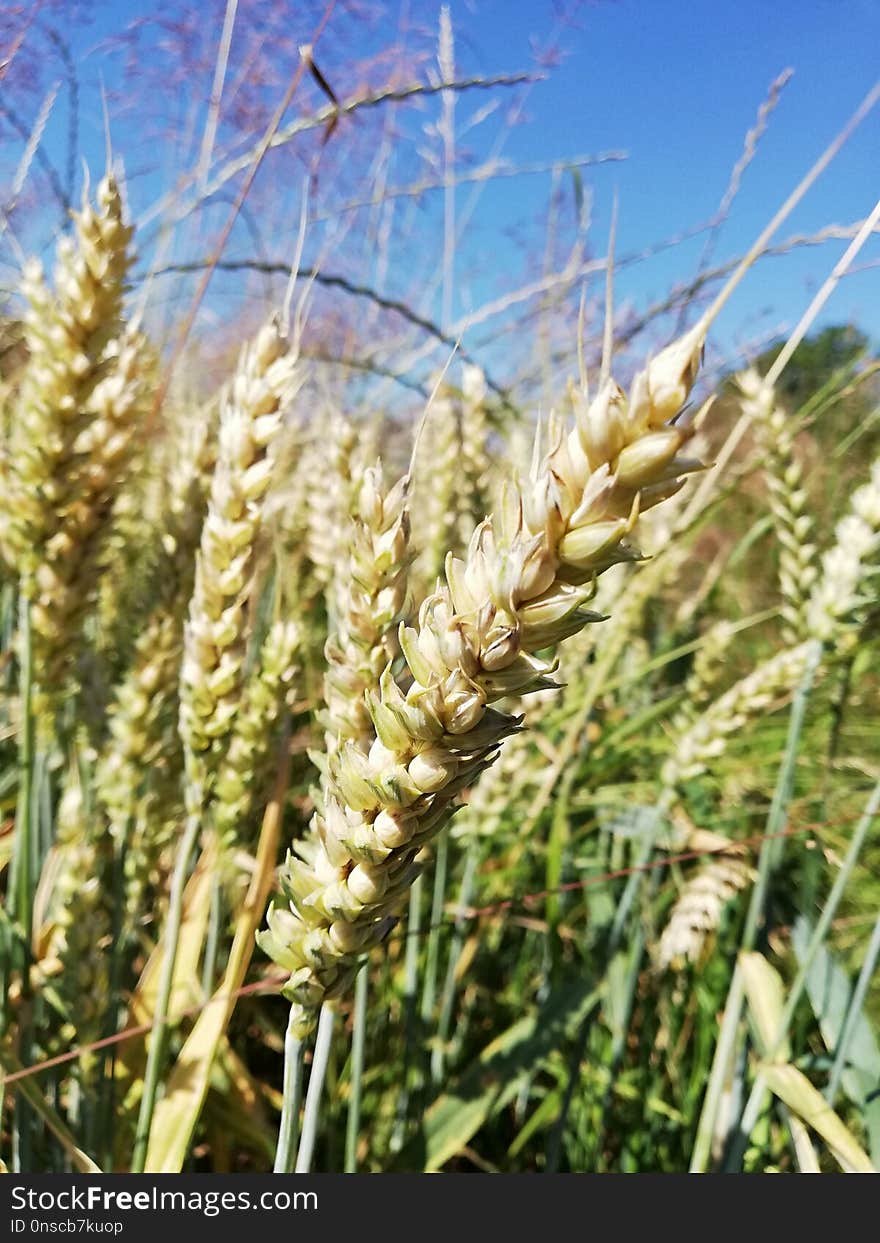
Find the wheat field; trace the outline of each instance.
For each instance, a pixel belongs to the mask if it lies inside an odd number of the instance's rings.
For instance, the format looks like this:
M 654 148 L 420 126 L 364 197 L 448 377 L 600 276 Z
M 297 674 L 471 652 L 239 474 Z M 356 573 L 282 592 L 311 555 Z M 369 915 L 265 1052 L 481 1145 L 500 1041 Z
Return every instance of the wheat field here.
M 788 217 L 875 106 L 876 88 L 794 184 L 780 182 L 753 245 L 714 270 L 682 268 L 671 296 L 639 321 L 615 304 L 616 232 L 576 242 L 558 277 L 505 301 L 501 346 L 474 347 L 478 310 L 461 327 L 443 305 L 435 323 L 334 273 L 346 226 L 319 245 L 323 183 L 347 157 L 364 181 L 341 192 L 382 203 L 381 179 L 358 164 L 356 115 L 389 106 L 376 89 L 344 99 L 324 79 L 319 46 L 299 48 L 298 75 L 262 129 L 248 116 L 246 154 L 220 155 L 202 138 L 203 169 L 165 205 L 184 231 L 186 194 L 228 182 L 220 240 L 188 267 L 155 251 L 155 223 L 131 212 L 130 166 L 110 125 L 105 163 L 91 166 L 51 243 L 21 250 L 0 319 L 0 990 L 3 1169 L 27 1172 L 872 1172 L 880 1161 L 880 890 L 878 886 L 880 481 L 879 361 L 858 325 L 818 326 L 817 318 L 878 228 L 880 204 L 813 254 L 814 288 L 786 332 L 734 355 L 717 321 L 785 234 Z M 278 271 L 239 270 L 223 248 L 285 119 L 291 134 L 314 131 Z M 429 34 L 434 68 L 386 91 L 435 109 L 444 211 L 437 298 L 453 299 L 455 105 L 469 95 L 502 96 L 520 79 L 458 83 L 453 20 L 444 6 Z M 11 237 L 55 96 L 31 124 L 4 218 Z M 785 83 L 778 80 L 757 113 L 725 213 Z M 220 275 L 239 299 L 224 322 L 204 294 Z M 188 297 L 165 298 L 162 268 L 176 265 Z M 388 315 L 404 321 L 399 347 L 366 350 L 390 332 Z M 310 114 L 293 91 L 304 78 L 318 97 Z M 486 164 L 477 185 L 503 175 Z

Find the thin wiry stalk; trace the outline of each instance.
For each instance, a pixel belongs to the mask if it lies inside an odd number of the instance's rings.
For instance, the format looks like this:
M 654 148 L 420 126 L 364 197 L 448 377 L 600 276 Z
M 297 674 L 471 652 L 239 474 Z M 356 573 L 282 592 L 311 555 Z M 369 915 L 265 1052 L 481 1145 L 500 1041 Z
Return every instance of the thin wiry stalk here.
M 27 1062 L 31 1046 L 30 1013 L 30 975 L 34 882 L 34 829 L 33 798 L 35 729 L 32 703 L 33 687 L 33 648 L 31 639 L 30 602 L 22 595 L 19 602 L 19 649 L 20 671 L 19 695 L 21 707 L 18 770 L 18 793 L 12 874 L 10 881 L 10 895 L 14 898 L 13 914 L 19 929 L 15 944 L 15 958 L 19 967 L 21 987 L 19 1044 L 21 1057 Z M 27 1172 L 30 1167 L 30 1146 L 32 1114 L 23 1097 L 19 1095 L 16 1100 L 13 1127 L 13 1167 L 16 1172 Z
M 436 1084 L 442 1081 L 446 1056 L 455 1004 L 457 972 L 464 944 L 467 921 L 462 913 L 470 904 L 482 850 L 481 844 L 475 841 L 467 852 L 457 903 L 459 914 L 456 918 L 451 939 L 446 975 L 442 995 L 436 1040 L 431 1059 L 431 1080 Z
M 806 664 L 806 668 L 792 704 L 785 750 L 766 824 L 766 836 L 759 855 L 757 878 L 751 892 L 741 944 L 744 951 L 753 949 L 763 914 L 772 873 L 778 864 L 778 856 L 781 840 L 779 836 L 786 823 L 788 805 L 792 796 L 798 752 L 808 703 L 821 653 L 820 645 L 814 643 Z
M 855 987 L 851 995 L 834 1053 L 834 1061 L 825 1094 L 829 1104 L 833 1107 L 847 1063 L 847 1055 L 859 1021 L 862 1016 L 862 1008 L 873 977 L 875 967 L 880 956 L 880 914 L 878 914 Z
M 295 1173 L 309 1173 L 311 1169 L 320 1115 L 321 1100 L 332 1041 L 334 1022 L 334 1013 L 330 1007 L 324 1006 L 321 1010 L 318 1022 L 316 1039 L 303 1115 L 302 1131 L 297 1154 L 295 1168 Z
M 439 839 L 435 858 L 433 886 L 421 1005 L 421 1017 L 423 1024 L 428 1025 L 433 1015 L 436 995 L 442 917 L 445 899 L 449 853 L 449 839 L 447 834 Z
M 728 183 L 717 210 L 710 224 L 710 230 L 704 244 L 697 269 L 697 275 L 703 273 L 711 261 L 719 231 L 728 218 L 734 201 L 739 192 L 744 174 L 755 157 L 761 139 L 766 131 L 770 118 L 778 103 L 781 94 L 794 73 L 791 68 L 783 70 L 771 83 L 767 95 L 759 107 L 754 124 L 746 133 L 741 154 L 731 172 Z M 677 331 L 683 330 L 686 325 L 686 308 L 683 308 Z
M 369 993 L 369 974 L 366 964 L 358 974 L 355 984 L 351 1056 L 350 1092 L 346 1132 L 344 1173 L 354 1173 L 357 1169 L 357 1148 L 360 1129 L 368 999 Z
M 303 1058 L 304 1051 L 303 1042 L 296 1037 L 292 1014 L 285 1033 L 284 1050 L 284 1068 L 282 1090 L 282 1112 L 273 1173 L 293 1173 L 299 1130 L 299 1116 L 302 1092 Z
M 737 962 L 728 991 L 715 1049 L 709 1078 L 698 1122 L 696 1136 L 689 1167 L 689 1173 L 704 1173 L 711 1157 L 716 1134 L 716 1121 L 725 1084 L 734 1055 L 737 1042 L 745 994 L 742 972 Z
M 405 1140 L 411 1090 L 418 1084 L 418 1068 L 414 1066 L 417 1050 L 418 1008 L 418 972 L 421 924 L 423 880 L 420 875 L 410 888 L 407 924 L 407 935 L 405 952 L 403 1002 L 404 1032 L 404 1047 L 402 1061 L 401 1086 L 397 1101 L 395 1126 L 391 1141 L 391 1151 L 395 1152 L 401 1149 Z
M 199 189 L 204 192 L 206 185 L 220 113 L 221 101 L 237 9 L 237 0 L 227 0 L 222 30 L 219 43 L 206 123 L 199 158 L 197 173 Z
M 348 100 L 338 105 L 332 104 L 317 111 L 313 116 L 299 119 L 272 132 L 267 147 L 273 148 L 290 142 L 301 133 L 322 128 L 341 115 L 348 115 L 363 109 L 375 107 L 388 102 L 398 102 L 451 90 L 457 92 L 473 89 L 488 89 L 499 86 L 514 86 L 536 80 L 534 75 L 522 73 L 489 77 L 478 77 L 436 84 L 414 83 L 401 87 L 388 88 Z M 255 147 L 230 160 L 218 171 L 202 193 L 178 206 L 173 213 L 173 221 L 179 222 L 208 198 L 213 197 L 225 183 L 253 164 L 259 152 L 259 147 Z M 169 210 L 181 191 L 177 190 L 151 207 L 143 217 L 144 223 Z
M 441 114 L 440 129 L 443 145 L 445 191 L 444 199 L 443 283 L 441 320 L 443 328 L 447 330 L 452 318 L 454 287 L 455 243 L 455 189 L 454 180 L 456 141 L 455 120 L 456 95 L 454 89 L 441 92 Z M 438 63 L 442 81 L 446 83 L 454 81 L 455 73 L 454 40 L 452 22 L 448 5 L 442 5 L 440 9 Z

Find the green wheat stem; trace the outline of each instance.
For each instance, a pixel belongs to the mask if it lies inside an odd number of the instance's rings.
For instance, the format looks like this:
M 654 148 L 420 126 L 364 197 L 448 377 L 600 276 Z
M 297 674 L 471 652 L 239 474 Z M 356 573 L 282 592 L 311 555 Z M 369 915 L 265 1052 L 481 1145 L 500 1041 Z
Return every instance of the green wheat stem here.
M 295 1034 L 295 1015 L 291 1009 L 284 1042 L 283 1101 L 273 1172 L 287 1174 L 293 1171 L 299 1128 L 299 1117 L 302 1094 L 303 1059 L 304 1050 L 303 1043 Z
M 838 1040 L 831 1072 L 825 1094 L 826 1099 L 833 1107 L 846 1066 L 847 1055 L 877 962 L 880 957 L 880 914 L 878 914 L 860 972 L 848 1006 Z
M 364 1068 L 369 975 L 366 963 L 359 972 L 355 983 L 351 1059 L 351 1072 L 350 1095 L 347 1119 L 344 1170 L 347 1174 L 357 1171 L 357 1146 L 360 1129 L 363 1073 Z
M 798 752 L 809 698 L 822 650 L 818 642 L 813 645 L 804 674 L 792 702 L 785 750 L 766 823 L 765 836 L 759 856 L 757 879 L 751 893 L 741 945 L 744 952 L 753 949 L 762 917 L 772 875 L 779 861 L 782 843 L 781 834 L 785 826 L 788 805 L 792 795 Z
M 321 1008 L 303 1115 L 302 1131 L 295 1166 L 295 1173 L 308 1173 L 311 1169 L 320 1115 L 322 1093 L 332 1044 L 334 1013 L 326 1003 Z
M 436 1001 L 441 925 L 446 892 L 449 852 L 449 834 L 445 833 L 440 836 L 437 844 L 430 916 L 429 936 L 427 941 L 425 971 L 421 1003 L 421 1019 L 426 1026 L 430 1023 Z
M 404 1141 L 410 1094 L 410 1083 L 417 1025 L 417 1008 L 419 945 L 421 928 L 421 907 L 423 879 L 420 875 L 414 883 L 410 891 L 406 938 L 404 996 L 404 1052 L 400 1092 L 398 1100 L 396 1121 L 391 1143 L 392 1151 L 398 1151 Z
M 212 883 L 209 918 L 201 981 L 202 991 L 206 998 L 211 995 L 219 950 L 222 912 L 223 905 L 221 888 L 219 876 L 215 873 Z
M 21 714 L 18 767 L 18 794 L 16 808 L 15 845 L 10 882 L 14 919 L 17 926 L 16 957 L 21 983 L 19 1038 L 19 1055 L 25 1063 L 29 1062 L 32 1036 L 29 1018 L 31 1002 L 29 973 L 30 969 L 35 871 L 34 865 L 38 847 L 34 840 L 33 789 L 34 754 L 33 679 L 33 651 L 29 600 L 23 594 L 19 601 L 19 679 Z M 13 1167 L 16 1173 L 29 1171 L 32 1115 L 23 1095 L 19 1094 L 16 1101 L 13 1129 Z
M 481 846 L 477 842 L 467 853 L 457 903 L 459 913 L 456 918 L 451 939 L 447 969 L 441 999 L 440 1015 L 436 1039 L 431 1058 L 431 1081 L 436 1084 L 442 1080 L 448 1042 L 451 1028 L 457 988 L 457 971 L 464 944 L 467 919 L 463 913 L 469 905 L 474 888 L 477 871 L 482 853 Z
M 715 1049 L 708 1083 L 702 1106 L 689 1168 L 689 1173 L 702 1173 L 706 1171 L 711 1155 L 717 1117 L 729 1069 L 733 1059 L 737 1041 L 744 998 L 744 982 L 741 969 L 737 963 L 728 991 Z

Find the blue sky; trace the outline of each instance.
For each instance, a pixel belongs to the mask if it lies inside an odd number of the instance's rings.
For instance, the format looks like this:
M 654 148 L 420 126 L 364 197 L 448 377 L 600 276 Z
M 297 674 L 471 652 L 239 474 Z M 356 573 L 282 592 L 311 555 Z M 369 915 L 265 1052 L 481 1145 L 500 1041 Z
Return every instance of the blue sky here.
M 794 71 L 715 249 L 718 262 L 743 251 L 880 75 L 880 3 L 872 0 L 604 0 L 582 6 L 576 24 L 559 29 L 562 62 L 528 95 L 527 122 L 512 129 L 503 154 L 515 162 L 544 161 L 608 149 L 626 149 L 629 161 L 596 170 L 589 178 L 594 191 L 594 247 L 602 253 L 614 191 L 619 195 L 619 253 L 648 246 L 713 215 L 769 83 L 787 66 Z M 503 180 L 486 189 L 458 258 L 459 310 L 524 277 L 509 233 L 523 222 L 538 221 L 547 207 L 548 177 Z M 489 74 L 532 66 L 531 36 L 547 39 L 557 9 L 551 0 L 451 0 L 460 71 Z M 750 277 L 719 324 L 719 334 L 732 343 L 796 320 L 847 244 L 839 241 L 768 261 Z M 864 218 L 880 193 L 880 111 L 878 107 L 782 231 L 782 236 Z M 84 156 L 99 166 L 103 144 L 99 82 L 118 81 L 118 61 L 93 51 L 97 38 L 152 10 L 152 5 L 136 0 L 127 4 L 96 3 L 91 26 L 68 31 L 82 76 Z M 638 307 L 647 306 L 693 272 L 703 245 L 700 239 L 619 274 L 619 297 Z M 845 279 L 822 318 L 825 323 L 853 319 L 880 339 L 880 268 L 869 268 Z M 429 262 L 440 258 L 440 196 L 436 196 L 423 221 Z M 114 143 L 121 152 L 136 148 L 139 138 L 137 114 L 114 122 Z M 394 3 L 364 42 L 379 47 L 399 20 L 399 6 Z M 436 24 L 439 4 L 410 0 L 410 15 L 428 28 Z M 47 148 L 61 158 L 63 114 L 56 115 L 46 131 Z M 136 208 L 158 190 L 158 174 L 131 191 Z M 880 239 L 871 239 L 858 263 L 880 262 Z M 290 3 L 290 23 L 298 40 L 309 36 L 296 28 L 297 5 Z M 458 115 L 468 116 L 478 102 L 471 96 Z
M 629 160 L 597 174 L 596 229 L 607 228 L 610 186 L 619 190 L 619 250 L 638 249 L 713 215 L 769 83 L 787 66 L 794 70 L 718 243 L 718 259 L 743 251 L 880 75 L 880 5 L 874 0 L 621 0 L 587 7 L 580 30 L 564 35 L 569 56 L 531 96 L 532 125 L 515 136 L 523 160 L 616 147 L 627 149 Z M 851 222 L 867 215 L 880 195 L 880 108 L 876 109 L 782 231 L 810 233 L 831 222 Z M 837 242 L 769 262 L 739 292 L 724 322 L 730 328 L 751 317 L 767 323 L 797 318 L 847 243 Z M 517 63 L 524 56 L 537 3 L 494 1 L 475 6 L 474 49 L 481 67 Z M 686 257 L 699 254 L 699 244 L 660 256 L 621 277 L 621 292 L 643 302 L 662 297 L 669 286 L 687 275 Z M 880 334 L 880 273 L 880 269 L 848 277 L 830 303 L 825 319 L 853 318 Z M 879 238 L 862 250 L 859 263 L 880 259 Z M 519 195 L 539 192 L 539 186 L 520 182 Z M 452 11 L 467 12 L 472 6 L 459 2 Z

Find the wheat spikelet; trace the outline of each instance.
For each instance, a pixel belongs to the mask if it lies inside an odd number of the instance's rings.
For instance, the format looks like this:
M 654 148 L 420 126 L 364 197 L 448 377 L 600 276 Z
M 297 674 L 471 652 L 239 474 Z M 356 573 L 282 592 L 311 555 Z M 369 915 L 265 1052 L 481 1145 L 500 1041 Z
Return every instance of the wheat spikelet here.
M 414 498 L 417 504 L 414 514 L 417 544 L 422 550 L 418 566 L 419 578 L 431 589 L 442 570 L 447 550 L 460 547 L 459 539 L 456 490 L 456 476 L 460 466 L 460 441 L 457 411 L 452 391 L 447 384 L 441 382 L 428 412 L 418 456 L 418 470 L 415 482 Z
M 201 528 L 216 455 L 217 401 L 203 406 L 164 401 L 161 424 L 140 451 L 126 487 L 122 489 L 115 504 L 99 601 L 99 623 L 103 649 L 119 675 L 132 655 L 131 637 L 143 631 L 142 618 L 154 609 L 157 594 L 169 603 L 175 594 L 184 595 L 184 609 L 192 590 L 193 560 Z M 178 544 L 185 546 L 186 554 L 177 552 Z
M 821 558 L 819 579 L 812 592 L 806 608 L 806 622 L 810 634 L 826 643 L 840 640 L 842 634 L 852 636 L 847 624 L 857 620 L 870 590 L 867 579 L 876 569 L 880 551 L 880 458 L 873 463 L 868 481 L 855 491 L 851 499 L 849 512 L 836 524 L 834 544 Z
M 556 702 L 556 693 L 550 689 L 529 695 L 521 702 L 523 729 L 504 740 L 495 762 L 484 772 L 471 790 L 461 810 L 456 816 L 450 831 L 453 836 L 460 839 L 488 839 L 495 836 L 508 810 L 535 776 L 536 760 L 540 759 L 540 752 L 535 749 L 533 736 L 529 731 L 538 727 L 550 706 Z
M 397 626 L 406 612 L 409 553 L 408 481 L 404 479 L 388 492 L 384 489 L 380 465 L 365 471 L 355 499 L 349 530 L 350 552 L 346 569 L 339 584 L 334 628 L 325 645 L 327 668 L 324 679 L 325 739 L 327 755 L 332 757 L 345 741 L 368 746 L 374 733 L 364 694 L 377 683 L 383 670 L 398 657 Z
M 60 999 L 66 1021 L 61 1037 L 67 1046 L 77 1043 L 86 1044 L 99 1037 L 109 988 L 107 949 L 111 940 L 112 922 L 106 887 L 106 853 L 91 831 L 78 776 L 70 772 L 57 812 L 57 837 L 54 853 L 55 872 L 51 906 L 54 923 L 43 954 L 37 965 L 38 976 L 53 983 L 56 996 Z M 85 1074 L 94 1066 L 94 1055 L 84 1054 L 81 1060 Z
M 464 364 L 462 371 L 462 387 L 459 430 L 460 454 L 456 475 L 457 541 L 459 547 L 466 548 L 471 535 L 481 516 L 490 510 L 493 503 L 491 465 L 488 448 L 490 430 L 487 402 L 488 390 L 485 375 L 481 368 L 472 364 Z
M 742 856 L 742 849 L 721 836 L 702 830 L 693 830 L 688 841 L 688 848 L 697 851 L 726 851 L 726 855 L 709 859 L 699 864 L 684 885 L 671 911 L 657 947 L 656 958 L 658 967 L 663 970 L 673 967 L 680 969 L 688 963 L 695 963 L 701 956 L 708 937 L 719 927 L 725 907 L 752 879 L 753 871 Z
M 123 833 L 142 776 L 153 762 L 160 739 L 163 711 L 175 686 L 181 655 L 181 638 L 179 620 L 163 610 L 158 610 L 150 618 L 137 642 L 132 666 L 118 687 L 109 712 L 109 741 L 96 767 L 95 786 L 97 794 L 108 814 L 112 830 L 118 836 Z
M 683 689 L 681 704 L 670 723 L 669 732 L 673 739 L 677 739 L 693 725 L 709 701 L 714 687 L 723 674 L 724 658 L 734 634 L 733 625 L 723 620 L 712 625 L 702 639 Z
M 147 605 L 164 516 L 167 485 L 167 464 L 158 450 L 160 442 L 154 435 L 133 444 L 129 467 L 117 490 L 103 543 L 101 573 L 98 585 L 96 614 L 97 628 L 96 643 L 103 655 L 121 662 L 128 656 L 129 634 L 139 629 L 138 621 Z M 160 360 L 148 340 L 139 335 L 140 365 L 140 404 L 135 417 L 139 429 L 152 408 L 158 381 Z
M 228 748 L 219 766 L 214 790 L 213 823 L 221 853 L 228 852 L 241 836 L 243 823 L 250 809 L 256 779 L 270 752 L 273 739 L 273 728 L 285 707 L 296 671 L 294 662 L 299 644 L 299 628 L 295 622 L 276 621 L 270 626 L 261 646 L 257 666 L 252 670 L 244 687 L 241 705 L 236 717 Z
M 673 753 L 664 764 L 661 775 L 664 786 L 669 789 L 704 772 L 712 761 L 722 755 L 730 737 L 740 731 L 749 721 L 769 708 L 774 701 L 789 695 L 803 677 L 807 669 L 812 648 L 810 640 L 790 649 L 785 649 L 771 657 L 734 685 L 711 704 L 686 732 L 677 739 Z
M 880 462 L 874 462 L 868 482 L 854 492 L 849 511 L 836 525 L 836 542 L 821 557 L 819 576 L 803 610 L 808 639 L 771 657 L 719 697 L 676 741 L 674 752 L 666 762 L 661 776 L 668 789 L 705 771 L 711 761 L 721 756 L 731 736 L 778 699 L 790 694 L 805 675 L 816 642 L 841 648 L 854 638 L 853 620 L 857 620 L 864 598 L 865 584 L 880 552 Z
M 307 463 L 305 468 L 306 492 L 306 549 L 317 580 L 324 590 L 332 584 L 344 545 L 343 536 L 349 515 L 353 488 L 354 467 L 353 458 L 357 442 L 356 430 L 350 421 L 335 413 L 320 431 L 316 433 L 304 453 Z
M 517 728 L 517 719 L 489 707 L 502 698 L 552 686 L 553 665 L 535 654 L 597 619 L 583 607 L 591 592 L 583 585 L 612 565 L 637 555 L 624 541 L 640 512 L 675 492 L 694 463 L 678 456 L 690 433 L 673 423 L 693 386 L 706 329 L 702 324 L 664 351 L 636 377 L 628 397 L 610 380 L 589 405 L 584 404 L 570 432 L 555 422 L 546 458 L 538 457 L 526 493 L 509 488 L 498 520 L 488 519 L 474 532 L 466 560 L 446 559 L 446 584 L 423 602 L 415 627 L 402 627 L 400 641 L 411 682 L 399 684 L 388 668 L 367 696 L 376 736 L 367 754 L 351 744 L 342 747 L 329 769 L 328 796 L 313 837 L 288 858 L 281 881 L 290 907 L 274 907 L 260 944 L 291 976 L 285 991 L 294 1004 L 293 1027 L 304 1035 L 314 1023 L 316 1006 L 348 989 L 361 953 L 384 938 L 402 899 L 418 871 L 417 852 L 447 823 L 457 795 L 494 759 L 499 742 Z
M 275 320 L 268 323 L 244 350 L 221 413 L 218 457 L 196 563 L 195 582 L 184 637 L 184 652 L 180 677 L 180 724 L 193 790 L 203 790 L 226 744 L 240 700 L 248 633 L 247 610 L 253 588 L 256 554 L 273 467 L 270 447 L 280 428 L 282 415 L 296 385 L 295 359 Z
M 182 756 L 175 728 L 178 705 L 177 680 L 181 660 L 182 642 L 180 617 L 155 611 L 137 645 L 132 667 L 117 689 L 110 711 L 110 733 L 95 772 L 95 791 L 119 851 L 124 852 L 125 911 L 135 920 L 145 913 L 146 891 L 160 886 L 162 858 L 179 824 L 179 785 L 182 768 Z
M 4 542 L 21 579 L 22 591 L 31 602 L 35 666 L 48 710 L 56 704 L 71 673 L 81 621 L 95 591 L 100 566 L 99 553 L 117 490 L 124 475 L 143 400 L 143 340 L 136 334 L 123 334 L 122 307 L 132 230 L 123 223 L 121 198 L 114 178 L 110 174 L 99 184 L 95 211 L 86 202 L 75 218 L 75 236 L 59 242 L 54 296 L 45 285 L 39 265 L 28 265 L 22 285 L 26 299 L 25 332 L 29 353 L 3 470 L 6 514 Z
M 783 603 L 781 612 L 785 623 L 784 638 L 787 643 L 799 643 L 807 634 L 806 609 L 811 590 L 817 579 L 815 532 L 801 466 L 794 452 L 794 440 L 790 417 L 776 401 L 773 388 L 765 383 L 753 368 L 737 377 L 743 396 L 743 408 L 757 427 L 765 456 L 764 475 L 768 488 L 768 498 L 779 544 L 779 582 Z
M 127 912 L 143 911 L 145 890 L 158 878 L 159 861 L 168 844 L 175 820 L 175 800 L 170 796 L 180 775 L 182 757 L 175 723 L 179 711 L 178 678 L 182 658 L 184 614 L 193 589 L 194 561 L 200 538 L 215 456 L 210 411 L 200 410 L 182 419 L 171 441 L 168 481 L 162 497 L 160 550 L 150 578 L 152 605 L 138 634 L 127 668 L 115 687 L 107 710 L 108 732 L 95 767 L 94 790 L 117 850 L 124 850 Z

